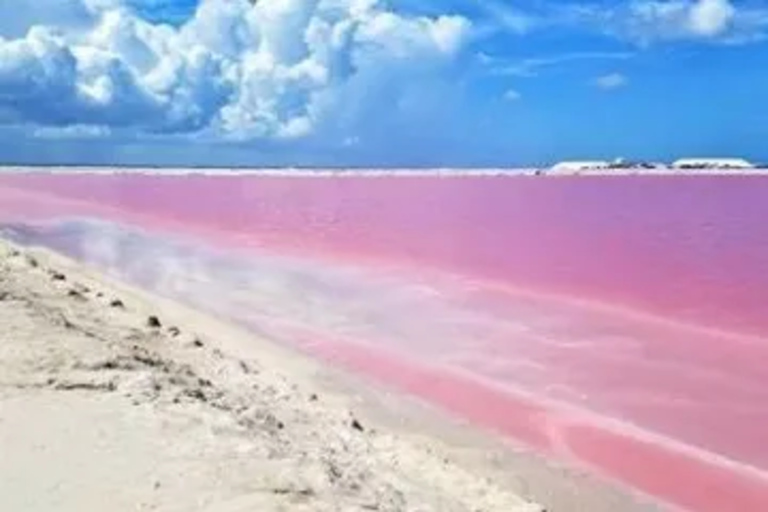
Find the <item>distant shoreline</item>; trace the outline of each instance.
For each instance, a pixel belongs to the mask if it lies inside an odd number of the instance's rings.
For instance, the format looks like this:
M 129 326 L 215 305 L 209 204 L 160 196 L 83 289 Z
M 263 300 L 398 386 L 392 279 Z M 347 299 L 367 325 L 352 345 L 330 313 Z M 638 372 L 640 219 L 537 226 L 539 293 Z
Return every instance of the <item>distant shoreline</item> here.
M 284 167 L 177 167 L 76 165 L 66 166 L 0 165 L 0 173 L 9 173 L 24 174 L 30 173 L 51 174 L 129 174 L 225 176 L 240 175 L 295 177 L 388 177 L 392 176 L 405 177 L 423 177 L 427 176 L 454 177 L 536 176 L 560 177 L 565 176 L 640 176 L 644 175 L 667 176 L 700 175 L 757 175 L 768 174 L 768 168 L 734 169 L 677 169 L 669 167 L 649 169 L 630 168 L 553 171 L 549 168 L 378 168 Z

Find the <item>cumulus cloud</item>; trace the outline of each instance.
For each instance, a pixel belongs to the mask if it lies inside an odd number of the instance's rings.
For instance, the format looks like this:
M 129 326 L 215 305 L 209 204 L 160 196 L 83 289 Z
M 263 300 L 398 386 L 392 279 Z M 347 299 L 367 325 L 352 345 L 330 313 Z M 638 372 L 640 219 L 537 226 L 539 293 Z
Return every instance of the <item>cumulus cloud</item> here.
M 88 133 L 108 133 L 108 129 L 156 133 L 213 133 L 236 139 L 291 139 L 308 137 L 321 131 L 338 133 L 342 141 L 361 129 L 373 109 L 386 108 L 393 115 L 435 83 L 443 83 L 470 32 L 470 21 L 460 16 L 405 16 L 392 11 L 377 0 L 274 0 L 255 3 L 245 0 L 203 0 L 192 17 L 178 26 L 154 24 L 141 17 L 123 0 L 36 0 L 35 9 L 20 8 L 27 13 L 12 24 L 0 25 L 0 123 L 44 127 L 89 126 Z M 0 0 L 0 19 L 13 19 L 20 5 L 14 0 Z M 61 131 L 42 130 L 44 135 Z
M 504 100 L 512 102 L 520 100 L 522 97 L 521 93 L 516 90 L 512 89 L 509 89 L 504 92 L 503 96 Z
M 595 79 L 594 83 L 596 87 L 605 90 L 612 90 L 620 88 L 626 86 L 628 83 L 628 78 L 624 75 L 620 73 L 611 73 L 599 77 Z

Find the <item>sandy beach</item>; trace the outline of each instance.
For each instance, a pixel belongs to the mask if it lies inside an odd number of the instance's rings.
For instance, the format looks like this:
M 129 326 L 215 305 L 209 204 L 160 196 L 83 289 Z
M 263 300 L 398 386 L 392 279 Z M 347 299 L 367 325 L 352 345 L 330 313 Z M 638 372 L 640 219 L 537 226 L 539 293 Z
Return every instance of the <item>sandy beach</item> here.
M 508 512 L 654 510 L 628 495 L 588 477 L 552 467 L 531 454 L 517 454 L 458 424 L 451 426 L 436 414 L 323 368 L 305 358 L 196 311 L 111 280 L 44 249 L 23 249 L 0 240 L 0 509 L 6 511 L 38 511 L 141 510 L 229 512 L 251 510 L 504 511 Z

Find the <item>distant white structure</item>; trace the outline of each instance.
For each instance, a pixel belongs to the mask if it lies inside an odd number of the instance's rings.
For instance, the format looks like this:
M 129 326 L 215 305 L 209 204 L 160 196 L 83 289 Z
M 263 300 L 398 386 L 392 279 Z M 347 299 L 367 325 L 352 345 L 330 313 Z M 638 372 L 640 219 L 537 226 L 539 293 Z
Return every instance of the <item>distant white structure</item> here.
M 565 161 L 556 164 L 550 168 L 552 173 L 570 173 L 584 171 L 606 169 L 611 168 L 611 163 L 607 161 Z
M 752 169 L 756 166 L 744 159 L 732 158 L 685 158 L 673 162 L 671 167 L 675 169 Z

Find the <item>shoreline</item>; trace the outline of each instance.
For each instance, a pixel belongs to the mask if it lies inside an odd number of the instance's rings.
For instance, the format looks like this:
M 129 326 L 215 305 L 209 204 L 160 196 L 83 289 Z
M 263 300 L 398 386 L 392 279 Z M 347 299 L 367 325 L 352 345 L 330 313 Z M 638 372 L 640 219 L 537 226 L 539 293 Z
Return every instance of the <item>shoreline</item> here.
M 203 176 L 212 177 L 255 176 L 293 178 L 383 178 L 394 177 L 405 178 L 434 177 L 457 178 L 482 177 L 558 177 L 591 176 L 595 177 L 628 176 L 755 176 L 768 175 L 768 168 L 722 169 L 715 168 L 687 169 L 679 169 L 668 167 L 649 169 L 625 168 L 605 169 L 569 170 L 556 171 L 546 167 L 472 168 L 383 168 L 336 168 L 272 167 L 255 168 L 247 167 L 221 168 L 125 166 L 114 167 L 97 165 L 89 166 L 28 166 L 0 165 L 0 174 L 110 175 Z
M 72 505 L 58 510 L 88 509 L 88 503 L 118 494 L 126 504 L 150 501 L 160 510 L 244 510 L 255 505 L 261 510 L 278 510 L 288 502 L 295 510 L 326 510 L 335 502 L 347 510 L 446 510 L 564 511 L 656 510 L 623 492 L 578 471 L 563 469 L 448 417 L 415 399 L 396 395 L 356 377 L 325 367 L 289 349 L 276 346 L 254 334 L 175 303 L 112 280 L 48 250 L 20 248 L 0 239 L 0 318 L 10 326 L 0 345 L 3 382 L 0 391 L 0 430 L 4 441 L 15 447 L 10 457 L 3 457 L 2 472 L 11 475 L 19 466 L 28 468 L 27 480 L 16 475 L 2 495 L 18 504 L 35 498 L 41 510 L 51 509 L 47 499 Z M 49 462 L 27 443 L 65 444 L 65 459 L 80 461 L 78 467 L 101 467 L 105 456 L 88 449 L 89 440 L 63 441 L 70 434 L 56 429 L 62 418 L 87 422 L 95 413 L 110 457 L 107 483 L 95 473 L 94 481 L 77 481 L 78 474 L 56 473 L 56 463 L 41 470 L 40 463 Z M 145 489 L 127 488 L 143 467 L 159 467 L 156 482 Z M 199 484 L 197 496 L 185 496 L 172 474 L 193 472 L 200 484 L 185 482 L 186 493 Z M 139 438 L 109 435 L 136 423 L 155 426 Z M 50 425 L 27 440 L 25 424 Z M 144 459 L 121 461 L 120 453 L 147 453 Z M 68 487 L 86 492 L 86 497 L 62 497 Z M 172 455 L 160 440 L 170 433 L 174 441 Z M 202 440 L 207 440 L 208 450 L 199 454 Z M 147 450 L 146 443 L 156 443 L 155 451 Z M 177 425 L 180 416 L 190 423 Z

